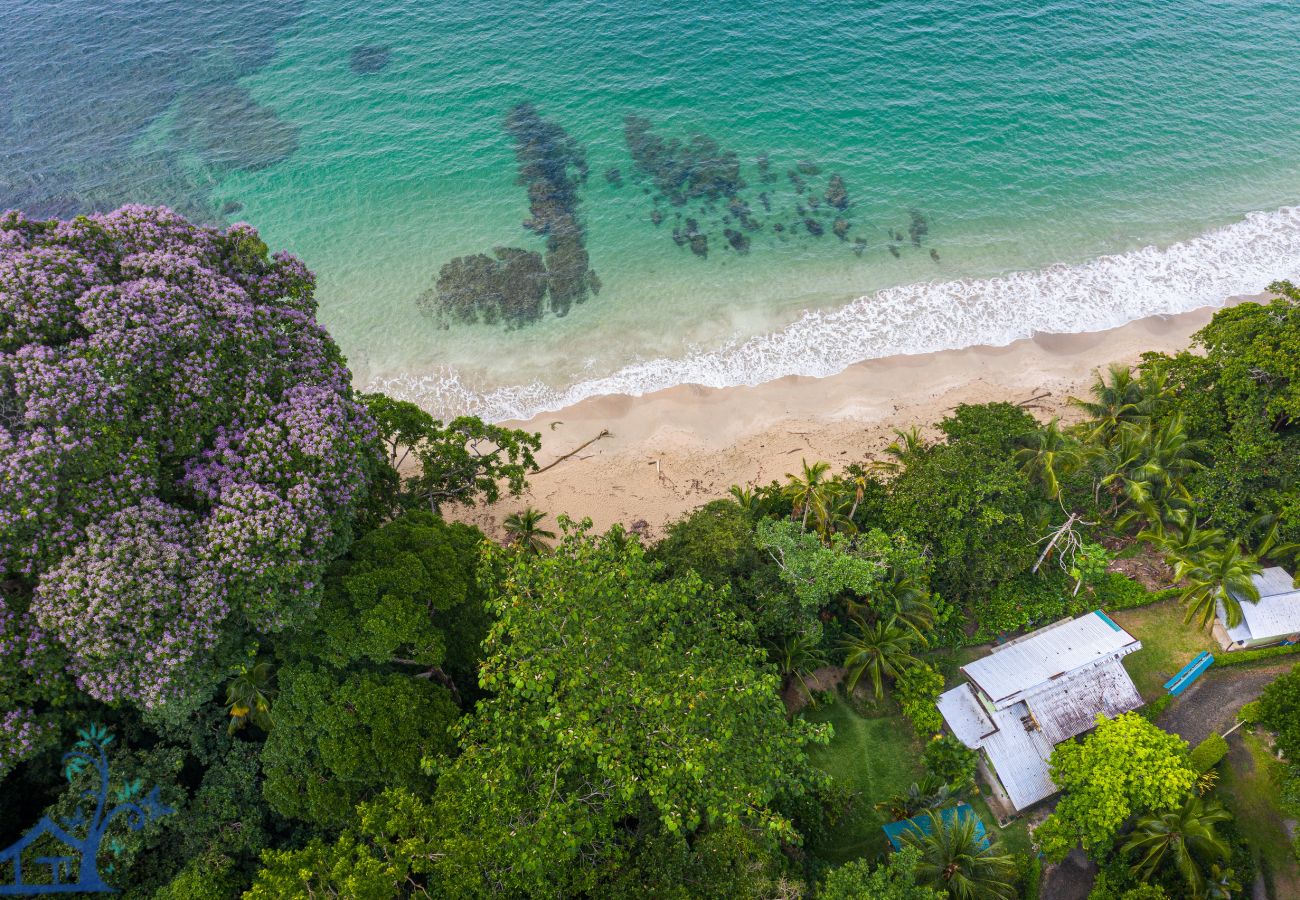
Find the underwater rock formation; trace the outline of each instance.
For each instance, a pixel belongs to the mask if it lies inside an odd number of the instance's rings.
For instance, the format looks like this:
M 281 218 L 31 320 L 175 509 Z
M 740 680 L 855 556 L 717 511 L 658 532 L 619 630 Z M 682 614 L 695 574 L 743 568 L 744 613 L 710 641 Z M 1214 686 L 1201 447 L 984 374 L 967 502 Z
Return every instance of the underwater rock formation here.
M 459 322 L 495 324 L 502 322 L 514 328 L 540 318 L 544 311 L 544 300 L 548 285 L 548 275 L 541 254 L 517 248 L 500 247 L 494 249 L 495 259 L 484 254 L 475 254 L 454 258 L 442 267 L 434 289 L 421 296 L 417 302 L 423 312 Z
M 734 229 L 729 228 L 724 230 L 724 235 L 733 249 L 742 254 L 748 254 L 750 247 L 750 238 L 741 232 Z
M 910 211 L 911 220 L 908 231 L 912 242 L 916 247 L 920 247 L 922 240 L 928 233 L 928 224 L 924 216 L 918 211 L 914 209 Z
M 621 187 L 623 183 L 621 170 L 616 167 L 607 170 L 604 177 L 611 186 L 617 187 Z
M 821 169 L 818 165 L 810 161 L 798 161 L 797 168 L 801 174 L 811 177 L 820 174 Z
M 256 101 L 247 88 L 237 84 L 218 84 L 188 93 L 180 102 L 173 127 L 177 142 L 197 155 L 207 167 L 222 174 L 237 170 L 256 171 L 270 167 L 291 157 L 298 149 L 298 128 L 280 117 L 275 110 Z
M 931 248 L 930 252 L 930 256 L 933 261 L 937 263 L 940 262 L 940 257 L 938 252 L 936 248 Z
M 849 204 L 849 200 L 843 179 L 839 174 L 833 174 L 829 180 L 828 186 L 824 196 L 827 203 L 839 210 L 846 210 Z
M 386 45 L 359 45 L 350 52 L 349 66 L 354 73 L 366 75 L 378 73 L 387 67 L 391 60 L 391 48 Z
M 228 216 L 236 214 L 243 210 L 244 206 L 242 202 L 234 200 L 228 200 L 221 207 L 220 212 L 222 216 Z
M 664 217 L 662 211 L 656 207 L 652 211 L 650 215 L 650 219 L 653 224 L 657 226 L 663 223 Z
M 794 169 L 787 170 L 787 176 L 797 194 L 802 194 L 806 188 L 806 183 Z
M 804 224 L 809 234 L 815 237 L 821 237 L 824 233 L 824 229 L 822 225 L 814 219 L 810 217 L 804 219 Z
M 850 224 L 848 220 L 842 217 L 838 217 L 834 221 L 832 228 L 833 233 L 841 240 L 846 240 L 848 232 L 850 228 Z
M 716 140 L 703 133 L 693 133 L 686 141 L 664 138 L 654 133 L 650 119 L 635 115 L 627 115 L 624 124 L 625 141 L 637 169 L 650 178 L 659 192 L 673 205 L 681 206 L 692 200 L 714 201 L 731 197 L 745 187 L 736 153 L 722 149 Z

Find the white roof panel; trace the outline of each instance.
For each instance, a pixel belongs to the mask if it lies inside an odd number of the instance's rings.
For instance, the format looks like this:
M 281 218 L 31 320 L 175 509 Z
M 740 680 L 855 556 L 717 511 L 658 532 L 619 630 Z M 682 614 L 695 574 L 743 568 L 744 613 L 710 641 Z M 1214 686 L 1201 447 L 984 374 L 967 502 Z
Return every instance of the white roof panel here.
M 999 708 L 1014 704 L 1022 697 L 1049 687 L 1051 682 L 1073 671 L 1119 653 L 1132 652 L 1140 647 L 1140 643 L 1103 613 L 1097 611 L 1072 620 L 1060 622 L 998 648 L 990 655 L 963 666 L 962 670 L 971 681 L 988 695 Z
M 993 732 L 996 728 L 976 697 L 969 684 L 964 683 L 940 695 L 937 701 L 937 706 L 949 727 L 957 738 L 969 748 L 978 749 L 986 736 Z
M 1231 628 L 1226 628 L 1226 616 L 1221 601 L 1218 605 L 1218 613 L 1230 637 L 1236 642 L 1257 641 L 1287 637 L 1300 632 L 1300 590 L 1296 589 L 1291 575 L 1280 567 L 1271 567 L 1252 577 L 1261 599 L 1258 603 L 1241 602 L 1243 621 Z
M 1049 760 L 1053 748 L 1041 730 L 1027 730 L 1022 718 L 1028 714 L 1026 706 L 1021 702 L 1007 709 L 995 712 L 992 718 L 1000 730 L 985 739 L 982 747 L 1014 806 L 1020 811 L 1054 793 L 1058 790 L 1050 778 Z

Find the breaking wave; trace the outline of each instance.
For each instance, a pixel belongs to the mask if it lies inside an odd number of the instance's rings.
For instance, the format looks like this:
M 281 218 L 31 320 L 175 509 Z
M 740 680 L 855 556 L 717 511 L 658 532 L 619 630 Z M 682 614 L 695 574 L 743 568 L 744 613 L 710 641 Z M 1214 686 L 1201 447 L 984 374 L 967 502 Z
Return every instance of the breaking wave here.
M 1000 347 L 1038 332 L 1077 333 L 1105 330 L 1150 315 L 1168 315 L 1223 303 L 1229 297 L 1258 293 L 1273 280 L 1300 277 L 1300 207 L 1285 207 L 1274 212 L 1249 214 L 1241 221 L 1165 248 L 1152 247 L 1098 258 L 1079 265 L 1059 265 L 991 278 L 908 284 L 879 291 L 833 310 L 808 312 L 788 326 L 766 334 L 680 357 L 634 362 L 607 376 L 586 379 L 560 389 L 537 383 L 478 392 L 466 386 L 453 370 L 375 380 L 369 387 L 417 402 L 440 415 L 471 414 L 492 421 L 525 419 L 597 396 L 623 394 L 636 396 L 682 384 L 722 387 L 754 385 L 791 375 L 825 377 L 868 359 L 985 345 Z

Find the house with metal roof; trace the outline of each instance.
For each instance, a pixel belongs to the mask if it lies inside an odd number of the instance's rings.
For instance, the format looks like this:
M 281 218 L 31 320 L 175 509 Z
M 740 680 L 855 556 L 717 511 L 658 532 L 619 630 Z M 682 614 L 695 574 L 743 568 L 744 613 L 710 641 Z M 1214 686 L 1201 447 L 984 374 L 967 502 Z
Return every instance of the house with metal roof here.
M 1094 728 L 1098 713 L 1111 718 L 1142 706 L 1141 696 L 1122 664 L 1123 657 L 1142 648 L 1139 641 L 1099 610 L 1077 618 L 1062 620 L 997 647 L 987 656 L 961 667 L 967 681 L 941 695 L 937 705 L 952 733 L 968 747 L 981 753 L 1015 808 L 1020 811 L 1058 791 L 1050 777 L 1049 760 L 1055 745 Z
M 1293 576 L 1280 567 L 1270 567 L 1251 577 L 1260 597 L 1257 603 L 1238 597 L 1243 619 L 1233 627 L 1227 627 L 1227 617 L 1222 602 L 1218 602 L 1217 619 L 1212 631 L 1225 650 L 1244 649 L 1300 640 L 1300 589 L 1296 588 Z

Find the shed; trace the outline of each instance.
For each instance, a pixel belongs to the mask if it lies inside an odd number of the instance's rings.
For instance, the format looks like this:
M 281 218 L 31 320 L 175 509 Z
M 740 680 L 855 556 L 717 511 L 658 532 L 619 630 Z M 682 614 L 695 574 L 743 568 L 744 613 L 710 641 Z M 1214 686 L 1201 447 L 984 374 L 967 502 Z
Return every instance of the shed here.
M 1224 648 L 1230 650 L 1259 647 L 1300 639 L 1300 589 L 1296 588 L 1293 577 L 1282 568 L 1276 566 L 1265 569 L 1251 578 L 1261 598 L 1255 604 L 1238 596 L 1242 612 L 1242 621 L 1229 629 L 1227 625 L 1227 616 L 1221 601 L 1217 607 L 1218 621 L 1214 630 Z

